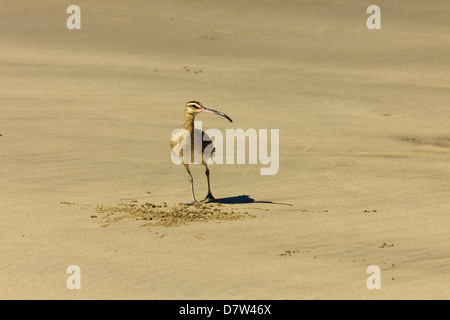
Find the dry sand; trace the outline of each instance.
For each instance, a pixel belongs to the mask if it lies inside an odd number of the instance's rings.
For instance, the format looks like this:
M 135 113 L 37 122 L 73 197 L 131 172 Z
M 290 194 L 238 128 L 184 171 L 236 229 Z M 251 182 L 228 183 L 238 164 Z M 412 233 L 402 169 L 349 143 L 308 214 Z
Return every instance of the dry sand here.
M 0 17 L 0 299 L 364 299 L 450 298 L 450 174 L 449 170 L 450 132 L 450 5 L 448 1 L 376 1 L 381 8 L 382 30 L 366 29 L 368 1 L 113 1 L 80 1 L 82 30 L 67 30 L 67 1 L 2 1 Z M 182 123 L 184 103 L 196 99 L 231 116 L 233 123 L 207 113 L 198 117 L 204 128 L 280 129 L 280 167 L 277 176 L 260 176 L 260 165 L 212 165 L 211 170 L 213 194 L 226 203 L 198 208 L 177 205 L 191 200 L 189 182 L 184 168 L 171 163 L 168 145 L 169 134 Z M 80 266 L 82 290 L 67 290 L 67 266 Z M 381 290 L 369 290 L 366 286 L 368 265 L 381 267 Z M 192 166 L 198 199 L 206 195 L 206 180 L 202 166 Z

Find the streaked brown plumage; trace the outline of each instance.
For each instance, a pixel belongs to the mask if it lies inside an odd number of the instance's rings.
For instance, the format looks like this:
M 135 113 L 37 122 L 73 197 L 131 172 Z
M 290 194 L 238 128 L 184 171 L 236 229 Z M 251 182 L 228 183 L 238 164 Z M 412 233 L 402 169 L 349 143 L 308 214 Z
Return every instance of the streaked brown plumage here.
M 212 155 L 215 149 L 211 140 L 205 132 L 194 128 L 194 121 L 197 114 L 201 112 L 206 112 L 216 114 L 224 117 L 231 122 L 233 121 L 228 116 L 221 112 L 204 107 L 200 102 L 194 101 L 190 101 L 185 105 L 184 119 L 183 124 L 180 129 L 174 131 L 170 139 L 170 144 L 171 152 L 177 157 L 181 158 L 184 166 L 189 175 L 191 184 L 193 200 L 192 204 L 199 204 L 195 197 L 193 181 L 192 175 L 189 168 L 189 164 L 194 162 L 196 153 L 201 160 L 206 169 L 205 173 L 207 177 L 208 187 L 208 193 L 204 201 L 209 202 L 216 201 L 211 192 L 210 185 L 209 169 L 206 162 Z M 201 148 L 196 150 L 195 147 L 199 146 L 200 144 L 195 145 L 195 139 L 202 139 Z M 190 154 L 184 154 L 186 150 L 190 150 Z

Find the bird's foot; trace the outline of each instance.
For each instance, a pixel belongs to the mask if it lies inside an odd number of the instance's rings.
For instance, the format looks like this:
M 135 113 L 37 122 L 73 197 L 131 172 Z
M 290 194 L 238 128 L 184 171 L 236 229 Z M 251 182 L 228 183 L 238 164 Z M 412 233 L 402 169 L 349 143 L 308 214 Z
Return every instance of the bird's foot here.
M 200 204 L 195 198 L 192 202 L 186 203 L 184 204 L 189 205 L 200 205 Z
M 215 202 L 217 203 L 218 202 L 211 193 L 208 193 L 208 194 L 202 202 L 208 203 Z

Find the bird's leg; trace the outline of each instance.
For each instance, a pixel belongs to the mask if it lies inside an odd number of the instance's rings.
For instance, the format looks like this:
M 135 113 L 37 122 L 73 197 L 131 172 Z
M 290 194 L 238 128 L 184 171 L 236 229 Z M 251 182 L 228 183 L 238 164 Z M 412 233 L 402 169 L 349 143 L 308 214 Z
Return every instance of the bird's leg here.
M 192 190 L 192 194 L 193 200 L 190 204 L 189 202 L 188 205 L 192 205 L 194 204 L 199 205 L 199 202 L 195 199 L 194 186 L 193 182 L 193 178 L 189 169 L 189 165 L 184 163 L 183 164 L 188 173 L 190 177 L 191 186 Z
M 211 202 L 217 202 L 217 201 L 214 197 L 211 192 L 210 185 L 210 181 L 209 168 L 208 168 L 206 163 L 204 162 L 203 161 L 203 166 L 204 164 L 206 169 L 205 173 L 207 177 L 208 189 L 208 193 L 204 200 L 202 200 L 208 203 Z

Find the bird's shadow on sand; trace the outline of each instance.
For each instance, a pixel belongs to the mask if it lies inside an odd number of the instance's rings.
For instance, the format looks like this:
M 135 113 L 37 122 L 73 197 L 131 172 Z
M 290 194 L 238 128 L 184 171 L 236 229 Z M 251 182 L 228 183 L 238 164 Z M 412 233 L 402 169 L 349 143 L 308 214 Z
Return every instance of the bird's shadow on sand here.
M 216 199 L 219 203 L 226 204 L 242 204 L 257 203 L 272 204 L 283 205 L 292 206 L 292 204 L 283 203 L 271 202 L 273 201 L 256 200 L 252 198 L 248 195 L 238 195 L 240 196 L 236 196 L 221 198 Z

